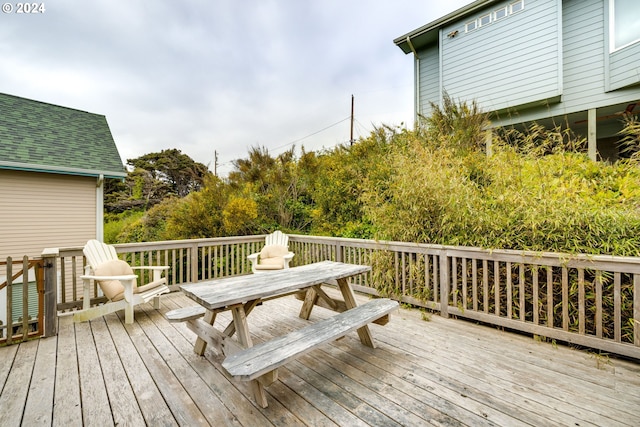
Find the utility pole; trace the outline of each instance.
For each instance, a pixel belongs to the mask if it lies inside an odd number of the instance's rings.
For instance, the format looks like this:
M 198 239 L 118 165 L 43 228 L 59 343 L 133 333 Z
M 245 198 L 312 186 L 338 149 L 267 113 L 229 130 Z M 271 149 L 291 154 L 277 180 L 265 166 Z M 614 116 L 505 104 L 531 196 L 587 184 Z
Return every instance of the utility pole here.
M 214 150 L 214 174 L 217 178 L 217 173 L 218 157 L 217 152 L 218 151 Z
M 352 93 L 351 102 L 351 112 L 350 131 L 350 144 L 353 145 L 354 141 L 353 133 L 354 123 L 354 96 Z

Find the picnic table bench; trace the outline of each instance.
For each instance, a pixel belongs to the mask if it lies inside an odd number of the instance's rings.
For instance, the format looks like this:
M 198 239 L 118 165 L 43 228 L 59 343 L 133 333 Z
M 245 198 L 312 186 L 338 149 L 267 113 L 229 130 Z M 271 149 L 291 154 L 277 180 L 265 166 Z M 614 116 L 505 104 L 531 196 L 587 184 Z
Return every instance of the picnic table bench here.
M 240 380 L 253 380 L 271 372 L 288 362 L 320 346 L 340 338 L 361 327 L 387 316 L 399 308 L 398 302 L 387 299 L 377 299 L 307 326 L 303 328 L 258 344 L 233 354 L 225 359 L 222 365 L 229 374 Z
M 267 402 L 264 387 L 277 379 L 277 369 L 292 360 L 322 345 L 345 336 L 356 329 L 362 344 L 376 348 L 368 324 L 370 323 L 387 324 L 390 313 L 398 308 L 398 303 L 387 299 L 376 299 L 358 306 L 352 289 L 347 279 L 352 276 L 370 271 L 370 267 L 329 261 L 321 262 L 274 272 L 231 277 L 181 286 L 182 291 L 200 305 L 172 310 L 164 315 L 170 322 L 183 321 L 198 336 L 193 350 L 202 356 L 208 344 L 225 357 L 222 366 L 233 378 L 248 381 L 258 404 L 266 408 Z M 314 306 L 319 305 L 329 308 L 340 313 L 292 332 L 254 346 L 249 331 L 247 317 L 257 305 L 270 299 L 301 292 L 306 293 L 299 317 L 308 319 Z M 231 311 L 233 319 L 222 332 L 213 326 L 218 312 Z M 320 286 L 324 283 L 336 283 L 344 300 L 332 299 Z M 238 339 L 231 339 L 234 334 Z

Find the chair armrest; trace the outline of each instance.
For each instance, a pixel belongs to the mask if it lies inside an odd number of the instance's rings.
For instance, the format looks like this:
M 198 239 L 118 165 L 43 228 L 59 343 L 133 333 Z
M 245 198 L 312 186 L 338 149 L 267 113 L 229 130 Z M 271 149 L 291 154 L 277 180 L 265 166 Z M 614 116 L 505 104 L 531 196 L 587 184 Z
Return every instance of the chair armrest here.
M 289 268 L 289 264 L 295 254 L 293 252 L 289 252 L 283 257 L 284 263 L 284 268 L 287 269 Z
M 168 272 L 168 271 L 170 267 L 168 266 L 134 266 L 133 265 L 132 270 L 152 270 L 153 272 L 153 277 L 152 281 L 155 282 L 161 279 L 162 277 L 162 273 L 163 271 Z
M 259 253 L 255 253 L 248 255 L 247 258 L 250 261 L 251 267 L 252 272 L 255 273 L 256 271 L 256 267 L 258 263 L 258 259 Z
M 171 267 L 167 266 L 132 266 L 131 268 L 134 270 L 140 269 L 159 270 L 167 270 Z
M 104 276 L 87 275 L 79 276 L 83 281 L 85 292 L 85 296 L 88 296 L 88 290 L 89 284 L 91 279 L 99 281 L 104 280 L 119 280 L 125 289 L 124 294 L 124 299 L 130 304 L 133 300 L 133 287 L 137 277 L 136 275 L 126 275 Z
M 132 280 L 137 279 L 137 275 L 126 275 L 106 276 L 84 275 L 83 275 L 79 277 L 82 279 L 104 280 L 115 280 L 128 281 Z

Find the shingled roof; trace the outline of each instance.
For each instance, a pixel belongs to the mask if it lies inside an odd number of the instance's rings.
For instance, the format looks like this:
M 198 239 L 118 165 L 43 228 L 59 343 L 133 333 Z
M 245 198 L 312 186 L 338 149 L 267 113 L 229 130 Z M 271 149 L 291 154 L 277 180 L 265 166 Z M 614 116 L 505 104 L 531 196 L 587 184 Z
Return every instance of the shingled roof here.
M 90 176 L 101 176 L 115 178 L 126 177 L 126 172 L 106 120 L 105 116 L 0 93 L 0 169 L 8 169 Z

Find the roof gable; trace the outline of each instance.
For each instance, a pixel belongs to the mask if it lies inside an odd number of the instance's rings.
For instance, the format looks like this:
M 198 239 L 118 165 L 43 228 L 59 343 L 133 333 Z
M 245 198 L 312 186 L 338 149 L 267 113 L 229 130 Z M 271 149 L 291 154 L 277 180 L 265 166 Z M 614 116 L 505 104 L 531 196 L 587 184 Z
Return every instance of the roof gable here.
M 119 177 L 126 177 L 126 172 L 106 120 L 105 116 L 0 93 L 0 168 L 92 176 Z

